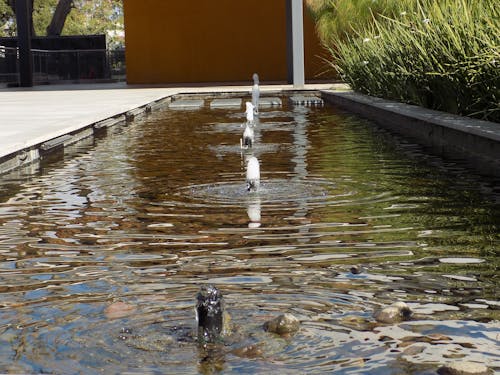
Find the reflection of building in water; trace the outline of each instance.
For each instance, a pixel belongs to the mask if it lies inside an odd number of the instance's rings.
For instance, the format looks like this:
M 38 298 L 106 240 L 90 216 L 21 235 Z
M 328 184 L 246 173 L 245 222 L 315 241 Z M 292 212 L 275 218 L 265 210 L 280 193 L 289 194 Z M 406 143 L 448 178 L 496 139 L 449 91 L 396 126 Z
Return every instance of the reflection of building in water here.
M 309 144 L 307 129 L 307 116 L 310 111 L 309 107 L 301 106 L 295 106 L 293 109 L 293 115 L 295 122 L 294 130 L 292 135 L 293 137 L 293 151 L 294 155 L 291 160 L 295 165 L 293 178 L 292 176 L 292 181 L 305 181 L 308 175 L 307 152 Z M 301 218 L 306 217 L 308 212 L 307 201 L 299 200 L 298 202 L 298 208 L 293 217 Z M 298 233 L 306 233 L 310 230 L 306 227 L 301 227 Z M 309 241 L 306 237 L 300 240 L 304 242 Z
M 295 163 L 294 172 L 294 179 L 300 179 L 302 180 L 306 178 L 308 174 L 307 167 L 307 150 L 309 143 L 307 135 L 307 115 L 310 110 L 308 107 L 302 106 L 298 106 L 293 109 L 293 117 L 295 121 L 295 125 L 293 135 L 293 142 L 295 155 L 291 160 Z

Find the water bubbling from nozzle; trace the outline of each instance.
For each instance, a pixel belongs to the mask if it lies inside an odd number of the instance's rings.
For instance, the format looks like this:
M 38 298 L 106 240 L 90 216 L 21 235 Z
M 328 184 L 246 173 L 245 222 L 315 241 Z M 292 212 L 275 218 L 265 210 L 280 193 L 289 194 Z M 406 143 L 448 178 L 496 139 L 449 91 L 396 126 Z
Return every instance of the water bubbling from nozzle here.
M 222 294 L 215 286 L 211 285 L 201 287 L 197 295 L 196 316 L 198 327 L 198 340 L 202 343 L 213 343 L 220 339 L 223 332 L 224 324 L 224 304 Z

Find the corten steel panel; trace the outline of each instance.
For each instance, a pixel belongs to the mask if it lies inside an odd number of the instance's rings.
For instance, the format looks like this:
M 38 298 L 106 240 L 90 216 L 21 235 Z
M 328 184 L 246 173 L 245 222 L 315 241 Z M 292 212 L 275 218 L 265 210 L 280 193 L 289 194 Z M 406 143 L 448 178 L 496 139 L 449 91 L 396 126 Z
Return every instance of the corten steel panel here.
M 286 23 L 285 0 L 207 0 L 185 1 L 163 0 L 124 0 L 126 43 L 127 81 L 131 83 L 173 83 L 250 81 L 253 73 L 258 72 L 262 81 L 285 81 L 287 77 L 286 44 Z M 324 67 L 318 55 L 325 55 L 315 34 L 313 22 L 305 10 L 305 36 L 306 78 L 313 79 Z

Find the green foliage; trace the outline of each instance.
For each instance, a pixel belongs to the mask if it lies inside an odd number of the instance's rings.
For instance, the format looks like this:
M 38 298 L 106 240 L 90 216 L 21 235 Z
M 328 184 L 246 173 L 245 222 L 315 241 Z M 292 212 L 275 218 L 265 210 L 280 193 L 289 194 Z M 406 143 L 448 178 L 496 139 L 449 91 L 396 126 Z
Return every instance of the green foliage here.
M 337 38 L 340 32 L 336 31 L 324 40 L 332 55 L 331 64 L 354 89 L 367 94 L 415 104 L 439 110 L 500 122 L 500 23 L 500 9 L 494 0 L 442 0 L 438 2 L 427 0 L 414 1 L 408 0 L 393 0 L 391 5 L 368 22 L 362 21 L 359 27 L 352 27 L 344 32 L 342 38 Z M 335 7 L 339 10 L 340 0 Z
M 55 8 L 57 4 L 58 0 L 34 0 L 33 19 L 33 24 L 35 31 L 36 35 L 40 36 L 42 35 L 46 35 L 46 29 L 50 22 Z
M 357 34 L 358 30 L 362 30 L 368 25 L 372 24 L 373 20 L 378 18 L 382 15 L 393 15 L 397 10 L 397 2 L 393 0 L 307 0 L 308 7 L 316 21 L 316 27 L 321 39 L 328 45 L 334 44 L 337 40 L 344 40 L 350 36 Z
M 108 41 L 115 46 L 121 44 L 122 48 L 124 43 L 123 36 L 123 29 L 124 31 L 122 4 L 122 0 L 74 0 L 75 6 L 68 16 L 62 35 L 106 34 L 108 35 Z
M 73 8 L 66 20 L 62 35 L 75 35 L 108 34 L 108 43 L 112 47 L 123 47 L 124 42 L 123 33 L 124 28 L 123 21 L 122 0 L 74 0 Z M 46 29 L 50 22 L 58 1 L 59 0 L 34 0 L 33 19 L 33 24 L 36 35 L 42 36 L 46 34 Z M 0 0 L 0 36 L 16 36 L 15 20 L 15 16 L 5 0 Z
M 10 6 L 8 5 L 6 0 L 0 0 L 0 36 L 11 36 L 15 35 L 15 31 L 14 14 Z

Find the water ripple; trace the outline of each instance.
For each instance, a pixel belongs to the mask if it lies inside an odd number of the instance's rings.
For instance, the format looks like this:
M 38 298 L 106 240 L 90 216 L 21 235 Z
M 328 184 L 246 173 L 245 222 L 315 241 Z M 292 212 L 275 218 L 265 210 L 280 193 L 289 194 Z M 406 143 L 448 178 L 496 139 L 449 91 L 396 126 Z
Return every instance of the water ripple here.
M 262 164 L 262 189 L 254 195 L 245 191 L 243 156 L 239 143 L 245 119 L 241 110 L 159 111 L 127 126 L 109 130 L 109 135 L 68 151 L 62 159 L 40 161 L 36 175 L 21 170 L 0 179 L 0 373 L 177 373 L 181 374 L 252 373 L 322 374 L 327 373 L 434 373 L 438 364 L 449 362 L 455 356 L 486 363 L 494 372 L 500 370 L 498 347 L 498 274 L 499 182 L 476 176 L 456 161 L 443 160 L 360 119 L 328 108 L 293 107 L 285 98 L 283 107 L 262 110 L 257 122 L 255 152 Z M 232 331 L 222 345 L 204 348 L 195 343 L 194 300 L 201 284 L 215 283 L 224 295 L 227 312 L 231 315 Z M 375 321 L 374 312 L 396 301 L 406 301 L 415 313 L 411 321 L 387 325 Z M 292 313 L 301 321 L 299 332 L 287 337 L 264 331 L 264 323 L 282 313 Z

